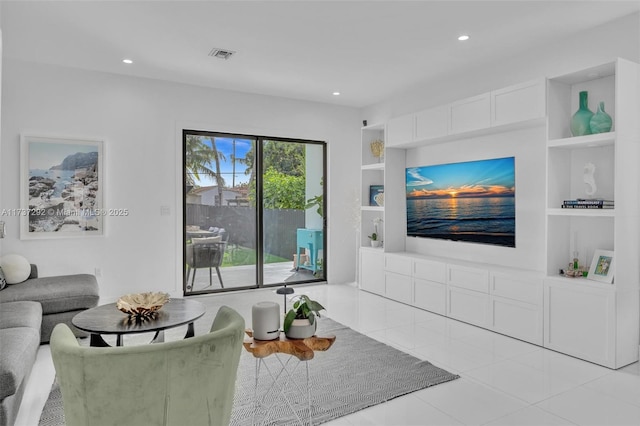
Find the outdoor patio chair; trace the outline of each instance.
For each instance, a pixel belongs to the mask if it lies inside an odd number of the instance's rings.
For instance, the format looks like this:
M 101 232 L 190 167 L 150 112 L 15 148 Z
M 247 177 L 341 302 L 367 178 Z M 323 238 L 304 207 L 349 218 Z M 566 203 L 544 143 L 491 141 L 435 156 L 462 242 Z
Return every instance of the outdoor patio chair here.
M 207 238 L 192 238 L 191 243 L 186 245 L 186 279 L 188 291 L 193 291 L 195 280 L 196 271 L 200 268 L 209 268 L 209 286 L 213 286 L 212 279 L 213 268 L 215 268 L 221 287 L 224 288 L 223 280 L 221 276 L 220 267 L 223 261 L 227 243 L 222 236 Z M 188 284 L 190 275 L 191 277 L 191 284 Z

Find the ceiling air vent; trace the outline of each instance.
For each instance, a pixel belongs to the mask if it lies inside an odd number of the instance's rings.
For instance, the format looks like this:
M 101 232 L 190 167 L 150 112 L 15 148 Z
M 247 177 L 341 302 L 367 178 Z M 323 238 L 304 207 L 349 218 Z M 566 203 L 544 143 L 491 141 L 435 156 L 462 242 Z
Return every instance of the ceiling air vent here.
M 229 60 L 236 52 L 228 49 L 226 49 L 214 48 L 210 51 L 209 56 L 221 59 Z

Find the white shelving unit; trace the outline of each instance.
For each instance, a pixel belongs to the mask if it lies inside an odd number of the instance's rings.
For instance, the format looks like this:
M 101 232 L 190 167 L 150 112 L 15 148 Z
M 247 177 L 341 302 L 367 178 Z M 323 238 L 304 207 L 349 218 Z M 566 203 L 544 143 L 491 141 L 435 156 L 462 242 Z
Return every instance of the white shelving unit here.
M 610 63 L 547 79 L 539 79 L 390 120 L 387 124 L 362 128 L 361 197 L 360 288 L 408 304 L 612 368 L 619 368 L 638 360 L 640 325 L 640 169 L 637 164 L 640 159 L 640 65 L 620 59 Z M 547 129 L 546 148 L 546 198 L 534 201 L 545 202 L 545 267 L 536 271 L 423 255 L 405 251 L 406 232 L 405 183 L 406 149 L 544 125 Z M 585 90 L 589 91 L 590 109 L 595 112 L 598 101 L 603 101 L 614 122 L 612 130 L 606 133 L 576 137 L 571 136 L 569 126 L 572 115 L 578 108 L 578 93 Z M 584 278 L 566 278 L 558 272 L 567 268 L 577 250 L 580 263 L 588 266 L 596 249 L 611 250 L 615 252 L 615 277 L 613 285 Z M 593 197 L 615 200 L 615 209 L 562 209 L 562 202 L 567 199 L 586 198 L 584 173 L 585 163 L 594 163 L 597 191 Z M 369 185 L 385 185 L 385 207 L 369 207 Z M 385 221 L 379 231 L 384 242 L 383 248 L 371 248 L 368 237 L 373 232 L 374 217 L 381 217 Z M 370 154 L 369 143 L 377 138 L 386 142 L 384 161 L 380 162 Z
M 638 360 L 639 306 L 640 254 L 638 247 L 639 226 L 638 203 L 638 166 L 640 142 L 637 117 L 640 113 L 638 95 L 640 76 L 638 65 L 624 60 L 617 61 L 548 79 L 547 193 L 546 242 L 547 266 L 544 293 L 545 324 L 544 343 L 546 347 L 613 368 L 618 368 Z M 571 136 L 569 126 L 572 114 L 578 109 L 579 91 L 588 91 L 590 109 L 595 112 L 598 102 L 604 101 L 607 113 L 613 117 L 612 132 L 575 137 Z M 580 265 L 588 266 L 596 249 L 614 250 L 616 266 L 613 285 L 582 278 L 567 278 L 559 275 L 559 269 L 566 269 L 577 251 Z M 597 189 L 593 197 L 615 200 L 615 209 L 560 209 L 564 199 L 587 198 L 585 191 L 584 169 L 587 162 L 596 165 L 595 179 Z

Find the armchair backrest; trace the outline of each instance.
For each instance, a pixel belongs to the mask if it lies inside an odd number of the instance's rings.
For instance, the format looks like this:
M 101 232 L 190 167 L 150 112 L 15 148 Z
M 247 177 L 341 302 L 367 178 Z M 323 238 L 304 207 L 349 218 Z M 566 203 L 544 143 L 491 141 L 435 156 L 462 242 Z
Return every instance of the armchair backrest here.
M 211 267 L 220 267 L 223 263 L 227 242 L 219 239 L 215 241 L 209 241 L 209 238 L 198 239 L 194 238 L 192 244 L 187 244 L 186 249 L 186 263 L 192 267 L 196 268 Z
M 224 306 L 219 309 L 209 333 L 178 341 L 137 346 L 100 348 L 80 346 L 68 326 L 59 323 L 55 328 L 51 337 L 51 352 L 62 395 L 67 426 L 116 425 L 229 425 L 235 389 L 235 385 L 245 326 L 243 317 L 231 308 Z

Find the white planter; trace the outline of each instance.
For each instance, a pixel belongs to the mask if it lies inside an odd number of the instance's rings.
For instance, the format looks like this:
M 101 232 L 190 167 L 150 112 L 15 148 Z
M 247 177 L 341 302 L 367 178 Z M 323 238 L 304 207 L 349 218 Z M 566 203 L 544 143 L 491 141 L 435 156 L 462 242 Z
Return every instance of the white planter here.
M 374 247 L 380 247 L 381 245 L 381 241 L 375 240 L 371 240 L 371 246 Z
M 295 339 L 304 339 L 310 337 L 314 335 L 317 327 L 317 317 L 311 325 L 308 319 L 294 319 L 292 324 L 287 332 L 285 333 L 288 338 Z

